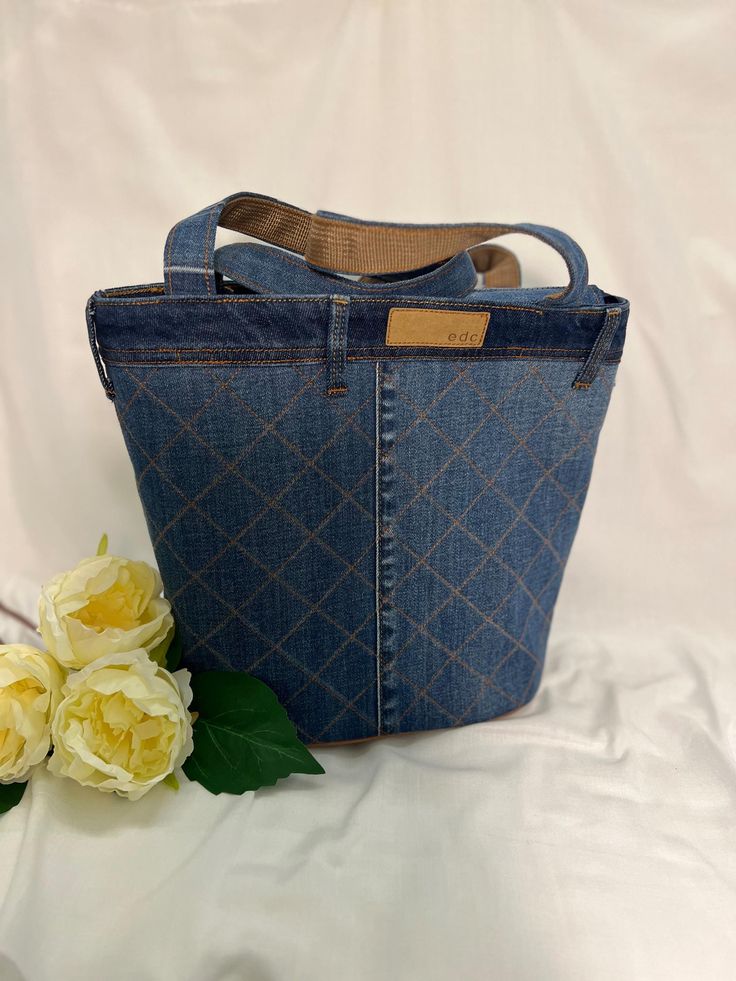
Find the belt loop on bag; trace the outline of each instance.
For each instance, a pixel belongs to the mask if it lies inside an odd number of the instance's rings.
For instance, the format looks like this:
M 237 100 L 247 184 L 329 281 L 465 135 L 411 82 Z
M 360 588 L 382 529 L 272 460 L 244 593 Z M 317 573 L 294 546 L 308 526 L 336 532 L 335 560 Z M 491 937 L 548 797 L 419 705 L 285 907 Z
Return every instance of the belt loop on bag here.
M 330 297 L 330 320 L 327 339 L 327 381 L 325 395 L 330 396 L 344 396 L 348 391 L 344 375 L 346 360 L 347 338 L 347 331 L 349 315 L 349 297 L 335 295 Z
M 106 372 L 105 367 L 102 361 L 97 340 L 95 321 L 95 308 L 94 295 L 88 299 L 85 312 L 88 331 L 88 338 L 99 377 L 106 395 L 108 399 L 114 400 L 116 396 L 113 384 Z
M 611 308 L 606 311 L 603 325 L 585 362 L 573 381 L 572 388 L 577 389 L 587 389 L 592 384 L 607 353 L 618 325 L 621 312 L 621 308 Z

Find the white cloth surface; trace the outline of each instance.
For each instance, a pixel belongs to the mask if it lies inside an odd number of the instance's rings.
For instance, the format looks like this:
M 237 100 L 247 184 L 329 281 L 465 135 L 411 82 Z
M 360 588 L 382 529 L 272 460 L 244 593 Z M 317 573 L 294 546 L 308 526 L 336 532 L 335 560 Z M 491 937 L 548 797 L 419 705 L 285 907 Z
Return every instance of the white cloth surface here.
M 160 280 L 164 238 L 173 222 L 230 192 L 253 189 L 305 206 L 395 221 L 529 220 L 563 227 L 587 251 L 593 282 L 632 301 L 628 341 L 554 621 L 542 691 L 515 717 L 458 730 L 320 750 L 326 777 L 298 777 L 244 798 L 212 797 L 196 785 L 158 789 L 134 805 L 44 774 L 35 777 L 21 805 L 0 819 L 0 981 L 206 981 L 279 979 L 575 981 L 733 979 L 736 960 L 736 696 L 734 319 L 734 6 L 727 0 L 635 3 L 328 0 L 271 3 L 186 0 L 7 0 L 0 6 L 2 258 L 0 397 L 0 601 L 32 618 L 39 583 L 92 551 L 105 530 L 116 553 L 151 559 L 150 545 L 114 409 L 103 397 L 87 345 L 82 308 L 94 288 Z M 562 282 L 562 263 L 539 243 L 512 238 L 529 285 Z M 0 638 L 29 636 L 0 609 Z

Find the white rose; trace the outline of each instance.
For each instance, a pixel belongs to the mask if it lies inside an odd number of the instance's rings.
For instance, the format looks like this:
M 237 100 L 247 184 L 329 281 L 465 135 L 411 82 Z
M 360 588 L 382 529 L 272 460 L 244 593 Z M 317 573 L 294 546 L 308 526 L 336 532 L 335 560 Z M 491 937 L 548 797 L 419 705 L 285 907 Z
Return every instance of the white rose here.
M 50 748 L 50 723 L 61 697 L 60 691 L 64 678 L 63 673 L 51 656 L 26 644 L 0 645 L 0 783 L 19 782 L 28 778 L 30 769 L 44 760 Z
M 169 602 L 160 596 L 162 585 L 158 572 L 146 563 L 108 555 L 99 555 L 84 559 L 73 569 L 52 578 L 43 588 L 39 603 L 40 632 L 49 651 L 63 665 L 69 669 L 80 668 L 111 652 L 128 652 L 143 648 L 156 660 L 162 662 L 174 631 L 174 623 Z
M 51 732 L 54 750 L 48 764 L 50 772 L 74 779 L 77 783 L 137 800 L 184 762 L 193 749 L 191 717 L 188 708 L 192 698 L 189 671 L 181 670 L 172 674 L 152 661 L 143 649 L 128 653 L 110 654 L 68 676 L 62 691 L 63 698 L 53 719 Z

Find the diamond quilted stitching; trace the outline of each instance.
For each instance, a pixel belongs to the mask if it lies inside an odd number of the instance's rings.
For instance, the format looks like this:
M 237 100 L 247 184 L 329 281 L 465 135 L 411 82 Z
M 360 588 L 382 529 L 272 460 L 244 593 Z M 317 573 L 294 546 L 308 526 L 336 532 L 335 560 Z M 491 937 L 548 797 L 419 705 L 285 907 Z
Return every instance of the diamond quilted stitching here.
M 212 660 L 239 643 L 233 663 L 255 660 L 281 686 L 300 716 L 302 737 L 338 739 L 345 725 L 370 735 L 375 706 L 370 681 L 361 687 L 348 666 L 372 665 L 376 620 L 358 615 L 373 587 L 373 398 L 335 402 L 324 424 L 323 365 L 190 368 L 173 401 L 161 368 L 127 372 L 118 409 L 147 505 L 147 516 L 171 584 L 188 613 L 206 605 L 215 615 L 190 618 L 195 657 Z M 386 599 L 394 603 L 399 630 L 396 662 L 387 676 L 402 694 L 398 729 L 460 723 L 517 705 L 538 683 L 540 638 L 545 637 L 567 547 L 584 497 L 597 430 L 581 400 L 570 402 L 569 365 L 537 365 L 523 361 L 503 365 L 449 362 L 403 364 L 394 374 L 392 470 L 398 495 L 389 517 L 396 547 L 395 593 Z M 128 414 L 150 417 L 157 434 L 157 446 L 138 447 L 124 425 Z M 210 483 L 187 482 L 173 456 L 177 449 L 196 458 L 199 452 Z M 191 525 L 197 547 L 207 534 L 214 541 L 200 569 L 192 569 Z M 227 434 L 218 429 L 219 407 L 235 423 Z M 301 639 L 311 637 L 308 664 L 294 655 L 307 653 Z M 364 468 L 345 467 L 346 457 L 364 460 Z M 305 435 L 304 418 L 323 420 Z M 353 393 L 358 366 L 348 365 Z M 275 638 L 271 621 L 283 628 Z M 463 565 L 453 571 L 453 554 Z
M 463 378 L 466 384 L 475 388 L 476 392 L 483 392 L 490 403 L 500 409 L 504 405 L 511 395 L 520 390 L 526 383 L 533 373 L 533 366 L 530 362 L 521 359 L 504 363 L 503 370 L 494 370 L 494 366 L 486 362 L 468 363 L 464 368 Z
M 229 549 L 207 568 L 207 582 L 214 592 L 231 606 L 239 608 L 270 582 L 262 563 L 251 560 L 241 551 Z
M 339 647 L 345 635 L 339 624 L 330 623 L 319 617 L 309 617 L 304 621 L 282 641 L 282 647 L 295 661 L 304 665 L 307 675 L 311 674 L 313 670 L 317 669 L 327 661 L 332 651 Z
M 161 538 L 178 556 L 186 552 L 190 557 L 188 564 L 190 570 L 196 572 L 208 565 L 227 548 L 229 540 L 224 532 L 214 527 L 199 510 L 193 509 L 184 515 L 180 516 Z
M 187 432 L 182 432 L 174 443 L 161 453 L 158 459 L 157 469 L 174 483 L 182 495 L 188 500 L 195 498 L 211 483 L 212 475 L 218 468 L 219 462 L 217 456 L 201 440 L 194 438 Z M 186 466 L 182 467 L 182 460 L 187 460 Z
M 541 547 L 534 559 L 526 569 L 524 573 L 524 580 L 528 588 L 535 596 L 539 596 L 544 588 L 546 588 L 550 580 L 550 553 L 545 547 Z M 556 568 L 561 576 L 560 566 L 558 563 Z
M 364 682 L 366 670 L 375 672 L 375 661 L 373 651 L 367 652 L 360 644 L 350 643 L 341 653 L 340 658 L 334 658 L 322 669 L 320 676 L 329 686 L 342 693 L 351 701 L 359 701 L 364 693 Z
M 298 446 L 304 456 L 318 460 L 325 451 L 325 446 L 344 426 L 344 419 L 336 413 L 323 413 L 323 403 L 324 395 L 313 387 L 279 420 L 276 428 L 292 443 Z M 320 426 L 305 426 L 305 419 L 320 419 Z
M 190 641 L 195 642 L 197 646 L 202 643 L 204 637 L 208 638 L 217 633 L 228 611 L 228 604 L 220 598 L 201 589 L 195 581 L 187 585 L 173 605 L 176 622 L 186 631 Z
M 428 482 L 426 486 L 430 489 L 432 498 L 440 503 L 455 517 L 463 514 L 487 486 L 486 480 L 469 465 L 463 454 L 458 453 L 453 455 L 446 465 L 435 478 Z
M 517 517 L 518 513 L 511 504 L 498 496 L 493 488 L 489 487 L 479 498 L 474 501 L 464 517 L 464 523 L 466 527 L 489 547 L 495 546 L 502 538 Z
M 331 555 L 319 541 L 319 540 L 309 542 L 287 562 L 281 574 L 282 579 L 290 584 L 312 603 L 318 605 L 328 591 L 332 588 L 347 566 L 331 560 Z
M 337 485 L 327 481 L 312 469 L 305 472 L 294 482 L 280 500 L 280 505 L 289 513 L 299 515 L 299 520 L 312 531 L 320 527 L 344 500 L 344 496 Z
M 388 596 L 388 600 L 392 606 L 402 611 L 419 607 L 422 611 L 422 623 L 426 622 L 445 600 L 445 595 L 438 597 L 436 587 L 438 580 L 437 573 L 422 561 L 412 562 L 410 573 L 401 577 Z M 408 552 L 406 561 L 412 561 L 415 556 Z M 421 556 L 416 557 L 421 560 Z
M 398 436 L 395 444 L 401 443 L 401 451 L 402 457 L 415 472 L 434 475 L 439 468 L 450 460 L 453 456 L 452 449 L 445 443 L 434 438 L 433 430 L 429 423 L 421 418 L 418 422 L 415 417 L 409 428 L 404 430 L 405 435 L 401 440 Z
M 175 380 L 169 367 L 154 369 L 126 369 L 128 373 L 141 388 L 141 400 L 136 406 L 137 421 L 144 425 L 150 421 L 156 431 L 161 432 L 163 427 L 178 427 L 177 421 L 188 422 L 200 413 L 203 406 L 222 388 L 225 378 L 233 374 L 233 369 L 229 368 L 218 377 L 211 375 L 204 376 L 191 370 L 178 368 Z M 165 414 L 160 413 L 162 406 L 169 411 Z
M 209 638 L 209 642 L 214 650 L 222 652 L 224 662 L 231 670 L 250 671 L 254 663 L 258 663 L 260 659 L 266 656 L 270 658 L 272 651 L 271 645 L 248 624 L 241 619 L 229 619 L 226 624 L 215 631 Z M 288 673 L 290 668 L 289 662 L 283 659 L 279 661 L 284 675 Z
M 285 513 L 272 508 L 265 508 L 258 519 L 252 523 L 247 532 L 247 541 L 251 543 L 264 567 L 274 571 L 278 569 L 296 554 L 298 548 L 305 546 L 309 539 L 308 530 L 296 522 L 290 521 Z M 246 535 L 241 533 L 241 538 L 246 540 Z
M 430 497 L 424 487 L 416 492 L 409 507 L 396 519 L 392 527 L 396 538 L 400 541 L 422 541 L 431 535 L 433 540 L 449 530 L 452 525 L 452 521 Z
M 523 462 L 523 466 L 508 465 L 513 459 L 501 466 L 496 473 L 492 474 L 493 485 L 501 499 L 512 499 L 522 502 L 526 501 L 535 490 L 544 474 L 544 468 L 520 448 L 516 456 L 519 463 Z M 508 430 L 504 430 L 505 434 L 495 441 L 497 446 L 503 443 L 507 443 L 509 450 L 513 449 L 512 443 L 514 439 Z M 472 457 L 474 462 L 483 469 L 478 459 L 481 447 L 477 445 L 469 448 L 469 453 Z M 489 455 L 486 448 L 485 454 L 485 467 L 489 462 Z
M 322 367 L 316 371 L 299 371 L 295 367 L 274 365 L 262 366 L 243 366 L 231 374 L 228 386 L 233 395 L 239 397 L 243 404 L 250 407 L 257 418 L 268 424 L 282 417 L 285 409 L 290 410 L 299 404 L 305 392 L 310 390 L 316 384 L 323 371 Z M 259 384 L 263 371 L 267 371 L 271 384 L 267 385 Z M 218 369 L 211 369 L 210 373 L 213 379 L 217 377 Z M 278 398 L 274 397 L 274 392 L 278 392 Z
M 568 507 L 560 517 L 555 527 L 551 532 L 549 537 L 553 547 L 557 553 L 561 553 L 567 543 L 573 535 L 579 519 L 579 511 L 572 508 Z M 580 506 L 582 502 L 578 496 L 578 502 Z
M 529 679 L 529 675 L 536 669 L 537 662 L 533 661 L 522 651 L 516 651 L 513 657 L 509 657 L 494 671 L 494 680 L 500 689 L 510 692 L 518 692 L 523 690 Z
M 298 628 L 310 611 L 310 603 L 305 599 L 301 599 L 277 579 L 272 579 L 267 581 L 263 589 L 248 597 L 239 609 L 239 613 L 251 622 L 268 628 L 268 634 L 263 634 L 271 639 L 274 645 L 280 645 Z
M 416 687 L 413 699 L 389 728 L 403 728 L 429 696 L 460 720 L 468 718 L 491 698 L 519 704 L 515 692 L 526 689 L 540 659 L 535 653 L 549 626 L 548 608 L 540 605 L 538 594 L 555 595 L 569 538 L 558 536 L 565 548 L 561 554 L 551 539 L 566 512 L 578 503 L 552 473 L 561 460 L 574 455 L 587 437 L 582 428 L 575 432 L 565 414 L 565 398 L 557 398 L 536 370 L 528 365 L 498 368 L 489 365 L 457 368 L 455 383 L 444 375 L 442 396 L 429 399 L 429 409 L 418 411 L 411 385 L 412 370 L 396 372 L 392 380 L 402 410 L 395 417 L 412 430 L 409 437 L 398 431 L 392 463 L 400 487 L 395 535 L 407 555 L 399 564 L 398 582 L 388 599 L 413 628 L 398 631 L 408 638 L 398 645 L 403 664 L 419 637 L 433 636 L 443 653 L 432 658 L 431 678 Z M 450 516 L 443 503 L 450 499 L 454 525 L 464 530 L 477 547 L 452 573 L 452 563 L 433 565 L 433 554 L 440 554 L 451 541 L 447 526 L 442 530 L 432 506 Z M 441 478 L 456 460 L 464 464 L 466 474 L 476 472 L 487 484 L 479 494 L 452 499 L 456 481 Z M 492 631 L 498 635 L 494 650 L 501 654 L 492 667 L 483 664 L 484 683 L 469 682 L 466 676 L 481 642 L 491 640 Z M 430 440 L 424 425 L 434 431 L 433 449 L 441 439 L 451 453 L 440 462 L 428 449 L 423 457 L 419 443 Z M 456 423 L 457 406 L 470 406 L 476 426 Z M 478 393 L 478 400 L 456 396 L 461 383 Z M 464 693 L 465 707 L 455 700 L 458 685 Z M 411 547 L 417 542 L 425 542 L 424 555 Z M 405 669 L 400 679 L 391 676 L 392 685 L 407 681 Z M 425 576 L 427 571 L 438 573 L 435 583 Z M 493 392 L 488 376 L 501 382 Z M 542 434 L 536 444 L 531 442 L 539 430 Z M 510 679 L 508 691 L 501 679 Z M 461 568 L 470 573 L 458 577 Z
M 441 400 L 430 408 L 427 414 L 428 419 L 439 427 L 453 444 L 463 443 L 488 417 L 488 407 L 478 397 L 474 390 L 463 380 L 459 380 L 457 384 L 453 385 L 446 391 Z M 399 393 L 402 398 L 404 393 Z
M 502 598 L 514 598 L 519 578 L 513 571 L 497 562 L 493 557 L 486 561 L 480 567 L 462 587 L 463 594 L 481 611 L 488 617 L 495 617 L 504 604 Z
M 219 454 L 231 461 L 240 456 L 247 447 L 254 445 L 254 441 L 262 434 L 264 428 L 261 420 L 230 387 L 229 379 L 226 387 L 216 395 L 197 418 L 197 431 L 205 442 L 216 445 Z M 229 420 L 226 428 L 222 426 L 222 418 Z
M 463 525 L 459 524 L 450 528 L 447 535 L 441 542 L 441 546 L 428 553 L 425 560 L 429 567 L 444 577 L 450 579 L 455 575 L 457 569 L 462 567 L 466 561 L 475 566 L 479 565 L 486 553 L 486 549 L 478 539 L 469 535 Z
M 197 503 L 198 508 L 225 532 L 228 540 L 235 538 L 243 527 L 255 521 L 264 510 L 264 502 L 242 479 L 237 473 L 226 471 L 203 494 Z
M 370 481 L 373 465 L 372 439 L 355 425 L 355 418 L 373 419 L 366 410 L 373 402 L 373 390 L 349 411 L 324 415 L 321 389 L 314 386 L 324 368 L 301 367 L 297 370 L 277 370 L 279 393 L 289 395 L 274 412 L 273 385 L 263 382 L 263 374 L 249 374 L 252 385 L 242 384 L 248 369 L 227 372 L 207 370 L 213 408 L 224 385 L 232 402 L 227 410 L 238 406 L 243 424 L 238 434 L 223 434 L 206 412 L 201 412 L 203 431 L 198 428 L 199 416 L 177 420 L 181 430 L 166 449 L 167 454 L 182 439 L 192 457 L 204 456 L 197 467 L 209 482 L 186 484 L 181 467 L 169 470 L 169 457 L 147 454 L 152 468 L 160 476 L 159 487 L 169 497 L 168 524 L 160 532 L 158 546 L 165 562 L 179 567 L 175 608 L 181 608 L 189 629 L 190 657 L 200 661 L 213 657 L 252 663 L 266 670 L 269 677 L 289 674 L 282 665 L 299 666 L 305 678 L 291 690 L 311 689 L 324 704 L 333 704 L 345 724 L 370 729 L 371 719 L 361 707 L 367 702 L 364 691 L 355 692 L 355 705 L 318 676 L 331 657 L 334 663 L 336 649 L 369 648 L 357 629 L 351 642 L 349 632 L 318 605 L 351 574 L 359 584 L 366 573 L 344 559 L 330 543 L 320 544 L 319 537 L 322 522 L 337 534 L 339 512 L 352 503 L 351 494 L 319 467 L 319 459 L 344 432 L 355 426 L 355 445 L 369 446 L 365 472 L 353 482 L 357 490 Z M 312 623 L 320 636 L 337 627 L 336 637 L 322 659 L 311 652 L 309 664 L 298 662 L 285 647 L 306 623 Z M 291 444 L 288 423 L 282 432 L 278 427 L 301 400 L 306 404 L 301 418 L 310 417 L 309 401 L 316 399 L 314 417 L 320 424 L 309 429 L 320 438 L 308 446 Z M 191 568 L 189 530 L 194 528 L 197 547 L 208 532 L 212 545 L 195 557 L 199 570 Z M 312 560 L 291 583 L 287 577 L 288 564 L 313 549 Z M 220 644 L 232 644 L 239 636 L 243 645 L 249 637 L 252 653 L 220 651 Z M 317 512 L 306 526 L 317 494 L 323 498 Z M 167 418 L 176 416 L 169 406 L 160 406 Z M 181 568 L 189 569 L 189 578 L 182 581 Z M 276 624 L 282 636 L 271 639 Z M 357 550 L 356 562 L 366 557 Z M 372 528 L 366 552 L 371 551 Z M 301 732 L 313 736 L 308 727 Z
M 292 480 L 302 472 L 303 464 L 296 456 L 284 452 L 284 445 L 275 433 L 266 430 L 254 446 L 250 447 L 238 461 L 237 467 L 240 473 L 249 480 L 253 489 L 265 501 L 273 498 Z
M 465 647 L 463 651 L 463 659 L 467 665 L 482 675 L 491 679 L 494 675 L 494 669 L 517 650 L 518 646 L 515 640 L 498 630 L 493 623 L 484 623 L 473 638 L 473 642 Z
M 539 535 L 527 524 L 523 522 L 517 522 L 499 544 L 494 558 L 498 563 L 503 564 L 523 577 L 524 572 L 537 555 L 540 545 Z
M 399 704 L 407 706 L 401 717 L 402 731 L 424 730 L 434 728 L 448 728 L 457 726 L 459 722 L 458 717 L 433 698 L 425 689 L 419 688 L 403 677 L 398 670 L 393 673 L 392 683 L 396 690 L 396 699 Z
M 442 675 L 429 684 L 428 694 L 444 707 L 446 712 L 453 718 L 453 725 L 457 725 L 461 722 L 469 721 L 465 714 L 468 707 L 467 690 L 477 691 L 478 683 L 476 678 L 461 662 L 449 662 L 443 670 Z M 517 699 L 506 691 L 498 682 L 495 687 L 482 687 L 482 698 L 478 700 L 482 707 L 482 716 L 501 714 L 511 710 L 517 706 Z
M 513 482 L 516 470 L 512 465 L 520 452 L 519 441 L 505 425 L 495 425 L 491 422 L 470 440 L 465 447 L 465 455 L 486 478 L 496 480 L 500 474 L 507 470 Z
M 427 632 L 447 647 L 454 651 L 462 649 L 471 636 L 475 637 L 484 623 L 483 616 L 458 596 L 452 596 L 446 605 L 427 620 Z
M 400 395 L 411 395 L 412 403 L 417 406 L 417 411 L 423 412 L 427 411 L 442 398 L 447 391 L 459 381 L 458 363 L 450 361 L 430 361 L 421 363 L 405 363 L 401 368 L 402 384 L 400 388 Z M 400 400 L 396 405 L 397 423 L 402 423 Z
M 406 681 L 417 689 L 428 685 L 437 672 L 445 668 L 447 660 L 446 655 L 440 646 L 436 644 L 429 635 L 417 634 L 386 666 L 387 670 L 400 673 Z
M 553 467 L 568 448 L 578 443 L 580 438 L 580 432 L 574 428 L 561 412 L 555 411 L 531 432 L 526 441 L 526 450 L 530 454 L 546 468 Z
M 523 439 L 538 425 L 540 418 L 555 407 L 555 403 L 548 390 L 540 384 L 537 376 L 531 373 L 525 377 L 524 383 L 508 394 L 499 410 L 500 414 L 508 423 L 519 439 Z
M 346 630 L 352 633 L 357 632 L 358 636 L 362 638 L 362 644 L 366 647 L 366 641 L 362 632 L 363 626 L 370 625 L 372 630 L 375 624 L 375 613 L 373 608 L 375 600 L 375 591 L 366 584 L 365 579 L 350 572 L 330 591 L 331 605 L 342 612 L 340 622 Z M 370 645 L 372 656 L 374 644 L 371 640 Z M 370 610 L 369 618 L 365 614 L 366 608 Z
M 363 505 L 362 501 L 357 502 L 363 506 L 359 507 L 347 500 L 322 526 L 319 533 L 320 539 L 334 550 L 339 552 L 350 565 L 358 563 L 359 567 L 362 560 L 369 559 L 368 566 L 364 568 L 364 573 L 369 579 L 372 575 L 372 564 L 374 553 L 373 539 L 375 528 L 372 511 L 373 507 L 373 474 L 367 483 L 371 487 L 369 495 L 370 510 Z M 344 529 L 346 525 L 356 530 L 356 534 L 346 537 Z M 365 542 L 371 542 L 366 550 Z

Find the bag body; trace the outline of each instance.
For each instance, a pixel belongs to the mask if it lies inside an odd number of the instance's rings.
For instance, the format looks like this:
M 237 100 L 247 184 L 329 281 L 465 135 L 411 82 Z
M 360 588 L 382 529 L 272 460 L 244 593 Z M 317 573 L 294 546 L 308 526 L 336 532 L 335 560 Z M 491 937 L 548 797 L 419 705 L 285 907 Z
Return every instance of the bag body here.
M 503 715 L 529 701 L 539 685 L 552 613 L 590 479 L 595 449 L 623 349 L 629 303 L 587 283 L 587 264 L 579 247 L 564 233 L 534 225 L 417 226 L 368 223 L 324 213 L 312 215 L 262 196 L 243 194 L 226 199 L 175 225 L 166 243 L 164 283 L 97 291 L 88 303 L 88 329 L 100 377 L 115 407 L 130 457 L 165 590 L 182 634 L 184 666 L 248 671 L 271 685 L 307 743 L 362 739 L 384 734 L 458 726 Z M 571 281 L 561 288 L 479 287 L 469 247 L 509 232 L 529 233 L 555 247 L 565 260 Z M 268 242 L 214 246 L 218 223 Z M 508 253 L 489 254 L 510 269 Z

